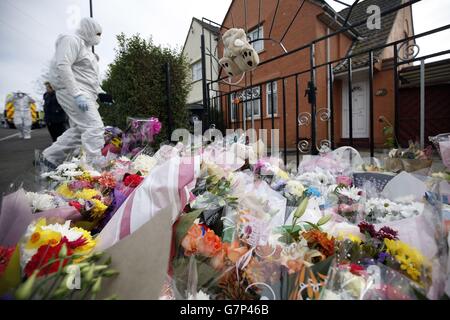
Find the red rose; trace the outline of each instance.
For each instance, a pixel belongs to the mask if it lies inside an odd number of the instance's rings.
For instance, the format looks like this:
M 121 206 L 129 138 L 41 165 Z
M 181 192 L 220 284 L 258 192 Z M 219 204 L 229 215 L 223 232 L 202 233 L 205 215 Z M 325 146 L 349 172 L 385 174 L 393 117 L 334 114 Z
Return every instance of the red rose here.
M 126 186 L 134 188 L 138 186 L 143 180 L 144 179 L 142 176 L 135 174 L 131 174 L 129 175 L 125 175 L 123 181 L 125 185 Z
M 79 202 L 75 201 L 69 201 L 69 206 L 71 206 L 78 210 L 80 212 L 82 208 L 82 206 Z

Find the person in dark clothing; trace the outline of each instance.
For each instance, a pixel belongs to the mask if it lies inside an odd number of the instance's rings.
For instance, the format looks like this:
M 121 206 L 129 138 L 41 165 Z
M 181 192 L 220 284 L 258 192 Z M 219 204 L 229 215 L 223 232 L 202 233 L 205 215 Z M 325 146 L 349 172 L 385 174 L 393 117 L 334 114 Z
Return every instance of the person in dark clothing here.
M 66 130 L 68 126 L 67 116 L 57 100 L 55 92 L 49 82 L 46 82 L 46 92 L 44 95 L 44 118 L 48 128 L 50 134 L 54 143 L 58 137 L 62 135 Z

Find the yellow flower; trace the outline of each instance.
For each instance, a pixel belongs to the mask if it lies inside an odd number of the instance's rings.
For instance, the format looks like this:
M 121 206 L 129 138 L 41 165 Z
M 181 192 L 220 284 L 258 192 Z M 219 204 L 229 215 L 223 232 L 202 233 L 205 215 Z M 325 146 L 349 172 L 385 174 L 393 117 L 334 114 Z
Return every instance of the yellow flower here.
M 362 242 L 361 238 L 357 236 L 350 233 L 340 232 L 338 237 L 337 240 L 342 241 L 347 239 L 355 243 L 360 244 Z
M 93 180 L 92 176 L 87 171 L 83 171 L 83 174 L 75 178 L 78 180 L 82 180 L 90 182 L 94 181 Z
M 114 146 L 118 148 L 122 146 L 122 142 L 121 139 L 117 138 L 113 138 L 111 142 Z
M 67 184 L 68 183 L 63 183 L 65 184 L 61 184 L 56 190 L 56 192 L 65 198 L 70 199 L 74 198 L 75 196 L 75 195 L 69 188 Z
M 424 270 L 429 271 L 431 267 L 430 263 L 426 259 L 419 251 L 402 242 L 397 240 L 393 240 L 385 239 L 384 242 L 387 248 L 387 252 L 392 256 L 393 256 L 395 260 L 399 262 L 401 270 L 405 271 L 414 281 L 420 282 L 421 271 Z
M 289 177 L 288 173 L 280 169 L 277 172 L 277 176 L 281 178 L 282 179 L 286 180 L 290 178 Z
M 25 245 L 25 249 L 37 249 L 43 245 L 47 245 L 56 246 L 60 242 L 62 237 L 60 233 L 55 231 L 49 230 L 43 230 L 41 227 L 46 225 L 46 219 L 39 219 L 35 226 L 35 229 Z
M 75 197 L 79 199 L 90 200 L 94 197 L 98 196 L 100 195 L 98 191 L 94 189 L 83 189 L 83 190 L 76 192 Z
M 92 203 L 93 201 L 94 206 L 91 210 L 90 212 L 92 217 L 93 218 L 95 219 L 103 217 L 103 216 L 105 212 L 108 207 L 99 200 L 97 199 L 91 199 Z
M 88 254 L 89 254 L 91 250 L 95 247 L 96 243 L 96 242 L 92 237 L 90 232 L 84 229 L 76 227 L 73 227 L 72 230 L 82 233 L 82 237 L 86 240 L 86 244 L 75 249 L 75 253 Z

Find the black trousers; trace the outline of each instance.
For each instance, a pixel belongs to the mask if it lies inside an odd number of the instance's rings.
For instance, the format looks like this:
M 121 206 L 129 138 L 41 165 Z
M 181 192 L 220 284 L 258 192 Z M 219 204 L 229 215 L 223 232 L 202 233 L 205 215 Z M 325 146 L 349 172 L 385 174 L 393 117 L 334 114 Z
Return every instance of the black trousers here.
M 66 131 L 67 127 L 66 123 L 62 122 L 64 123 L 48 123 L 47 126 L 50 134 L 52 138 L 53 142 L 55 142 L 59 136 L 60 136 Z

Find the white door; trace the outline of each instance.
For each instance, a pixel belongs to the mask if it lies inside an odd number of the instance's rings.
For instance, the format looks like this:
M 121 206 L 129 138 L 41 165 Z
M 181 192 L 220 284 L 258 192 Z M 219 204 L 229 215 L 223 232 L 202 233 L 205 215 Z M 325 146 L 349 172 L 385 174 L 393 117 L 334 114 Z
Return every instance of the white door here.
M 368 81 L 363 80 L 361 81 L 354 81 L 352 84 L 352 112 L 353 138 L 369 138 L 369 92 Z M 348 90 L 348 81 L 344 80 L 342 96 L 342 104 L 343 108 L 342 119 L 342 138 L 349 138 L 349 108 L 348 101 L 349 97 Z

